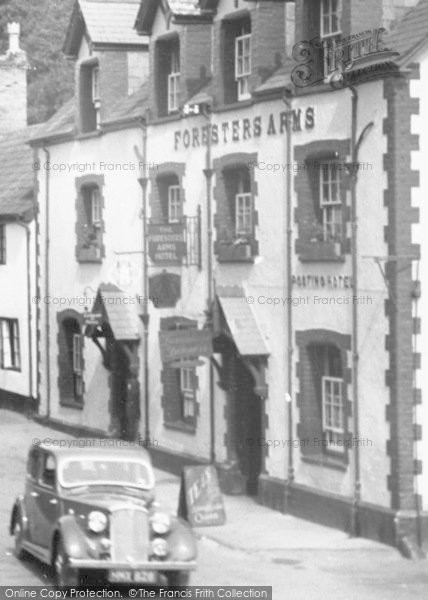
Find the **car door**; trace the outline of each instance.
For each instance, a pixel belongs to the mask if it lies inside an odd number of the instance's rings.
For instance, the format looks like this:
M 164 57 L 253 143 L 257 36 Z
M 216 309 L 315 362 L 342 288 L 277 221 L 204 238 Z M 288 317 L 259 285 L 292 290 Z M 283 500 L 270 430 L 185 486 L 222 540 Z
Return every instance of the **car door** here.
M 55 524 L 60 515 L 60 504 L 56 490 L 57 486 L 57 470 L 55 457 L 49 451 L 41 451 L 41 457 L 36 490 L 37 494 L 34 498 L 35 522 L 35 527 L 34 531 L 35 537 L 34 542 L 44 548 L 48 548 L 51 540 Z
M 38 479 L 40 471 L 42 457 L 40 452 L 36 447 L 30 451 L 27 464 L 27 468 L 24 499 L 24 506 L 28 521 L 27 522 L 27 535 L 28 541 L 35 543 L 37 523 L 37 505 L 36 500 L 39 496 L 39 492 Z

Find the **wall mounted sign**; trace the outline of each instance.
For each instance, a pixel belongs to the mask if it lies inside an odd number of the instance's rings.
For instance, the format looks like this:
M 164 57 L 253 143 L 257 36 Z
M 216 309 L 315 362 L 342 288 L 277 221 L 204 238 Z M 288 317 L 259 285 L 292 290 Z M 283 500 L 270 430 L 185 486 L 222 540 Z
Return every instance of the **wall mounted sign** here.
M 200 330 L 195 328 L 183 329 L 164 331 L 159 331 L 159 339 L 162 362 L 166 363 L 176 361 L 182 358 L 193 358 L 203 356 L 211 356 L 213 352 L 212 341 L 212 331 L 207 329 Z
M 102 321 L 103 315 L 100 313 L 84 312 L 83 314 L 84 324 L 88 326 L 96 326 L 96 327 L 100 326 Z
M 189 521 L 192 526 L 203 526 L 224 525 L 226 518 L 222 495 L 219 486 L 216 469 L 212 464 L 208 466 L 198 466 L 184 467 L 181 479 L 181 484 L 179 500 L 178 515 L 183 518 Z
M 333 289 L 352 289 L 352 278 L 348 275 L 325 275 L 327 274 L 317 275 L 296 274 L 292 276 L 292 285 L 299 288 L 316 289 L 322 288 Z
M 148 253 L 151 260 L 157 265 L 181 265 L 184 257 L 186 257 L 187 247 L 184 223 L 158 224 L 148 223 Z
M 149 278 L 148 286 L 149 288 L 149 298 L 156 298 L 156 308 L 171 308 L 175 307 L 177 302 L 181 295 L 181 278 L 178 274 L 170 273 L 164 271 Z
M 208 135 L 211 130 L 211 143 L 215 145 L 221 143 L 237 142 L 259 137 L 263 135 L 285 135 L 287 128 L 288 111 L 283 111 L 278 114 L 270 114 L 262 117 L 261 115 L 251 118 L 245 118 L 202 126 L 189 129 L 178 130 L 174 132 L 174 150 L 178 150 L 180 146 L 184 148 L 206 146 L 208 141 Z M 293 132 L 297 132 L 303 129 L 312 129 L 315 124 L 315 116 L 314 107 L 308 107 L 304 112 L 301 108 L 292 110 L 291 120 Z

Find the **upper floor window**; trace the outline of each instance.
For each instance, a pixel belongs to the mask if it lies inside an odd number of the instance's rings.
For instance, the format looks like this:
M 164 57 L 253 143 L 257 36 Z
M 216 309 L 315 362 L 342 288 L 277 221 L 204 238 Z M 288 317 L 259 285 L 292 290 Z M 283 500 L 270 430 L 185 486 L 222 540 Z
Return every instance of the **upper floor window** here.
M 169 185 L 168 190 L 168 220 L 170 223 L 179 222 L 182 217 L 182 206 L 180 194 L 180 185 Z
M 6 227 L 4 224 L 0 224 L 0 265 L 2 265 L 6 264 Z
M 180 105 L 180 49 L 178 37 L 157 40 L 155 51 L 156 96 L 158 112 L 158 116 L 164 116 L 178 112 Z
M 100 70 L 98 64 L 91 61 L 92 62 L 82 64 L 80 70 L 80 83 L 79 87 L 80 107 L 80 117 L 81 131 L 84 133 L 94 131 L 99 127 L 100 119 Z
M 20 370 L 21 363 L 20 352 L 19 330 L 18 321 L 15 319 L 10 319 L 0 318 L 0 369 Z
M 340 241 L 342 237 L 342 206 L 340 188 L 341 181 L 340 180 L 340 171 L 337 164 L 333 162 L 323 163 L 320 171 L 319 188 L 319 192 L 322 222 L 322 236 L 324 241 Z
M 168 112 L 170 113 L 178 111 L 179 107 L 180 68 L 179 59 L 179 50 L 178 46 L 173 47 L 171 51 L 170 62 L 170 71 L 168 77 Z
M 103 255 L 103 199 L 100 187 L 97 182 L 89 181 L 83 177 L 84 181 L 77 180 L 78 193 L 76 206 L 77 210 L 77 219 L 76 232 L 77 236 L 76 257 L 79 262 L 100 262 Z
M 246 23 L 242 25 L 241 34 L 236 37 L 235 42 L 235 77 L 238 87 L 237 92 L 238 100 L 248 99 L 250 97 L 249 80 L 251 73 L 251 34 L 249 31 L 249 25 Z
M 229 194 L 229 205 L 231 209 L 231 216 L 234 226 L 234 233 L 236 238 L 253 236 L 253 205 L 249 172 L 242 168 L 227 169 L 224 174 L 226 184 Z
M 251 40 L 251 22 L 249 17 L 238 19 L 225 20 L 222 25 L 223 53 L 222 64 L 224 92 L 224 99 L 225 103 L 231 103 L 251 98 L 250 84 L 251 70 L 251 53 L 252 49 Z
M 338 35 L 341 31 L 340 23 L 341 5 L 341 0 L 321 0 L 320 9 L 320 36 L 323 38 Z

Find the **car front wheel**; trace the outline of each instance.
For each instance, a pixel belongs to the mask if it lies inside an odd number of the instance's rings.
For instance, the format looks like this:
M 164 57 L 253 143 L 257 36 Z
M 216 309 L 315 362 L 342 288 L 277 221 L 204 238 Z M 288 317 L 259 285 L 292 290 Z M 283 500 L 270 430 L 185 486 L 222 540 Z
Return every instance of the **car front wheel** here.
M 65 551 L 61 537 L 56 545 L 54 560 L 55 583 L 57 587 L 61 588 L 74 587 L 78 586 L 80 582 L 80 574 L 78 569 L 70 567 L 68 557 Z
M 24 537 L 24 533 L 22 521 L 21 517 L 18 515 L 16 519 L 13 532 L 14 534 L 14 551 L 15 555 L 18 559 L 22 559 L 25 555 L 25 551 L 23 549 L 22 545 Z

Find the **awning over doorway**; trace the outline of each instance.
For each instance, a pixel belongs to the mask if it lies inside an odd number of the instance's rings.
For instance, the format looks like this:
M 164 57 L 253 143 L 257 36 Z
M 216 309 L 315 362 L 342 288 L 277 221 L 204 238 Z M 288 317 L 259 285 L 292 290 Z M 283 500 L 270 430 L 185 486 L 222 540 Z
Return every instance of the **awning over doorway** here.
M 99 288 L 92 312 L 102 314 L 104 319 L 109 325 L 116 341 L 131 341 L 140 339 L 138 315 L 134 304 L 132 303 L 133 297 L 111 284 L 101 284 Z
M 269 356 L 270 352 L 262 335 L 255 316 L 253 312 L 250 304 L 248 304 L 244 295 L 230 297 L 218 296 L 218 300 L 223 312 L 228 327 L 231 335 L 241 356 Z

